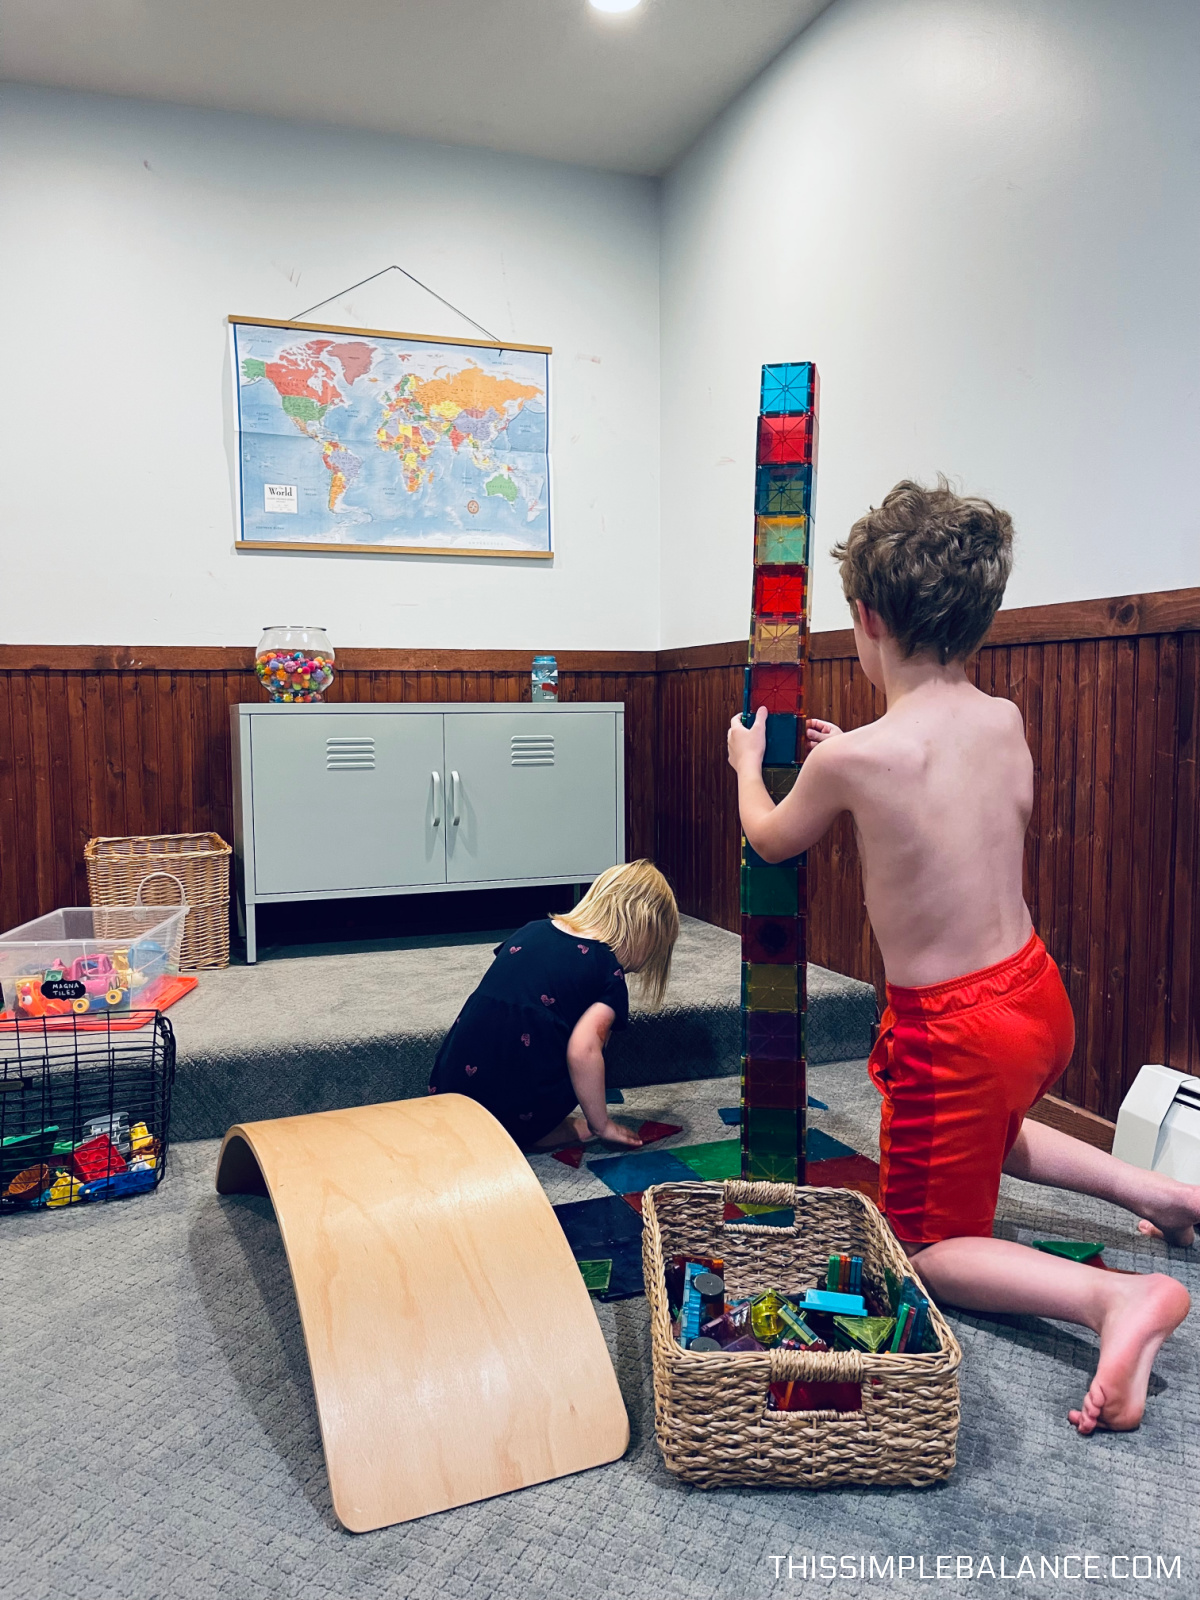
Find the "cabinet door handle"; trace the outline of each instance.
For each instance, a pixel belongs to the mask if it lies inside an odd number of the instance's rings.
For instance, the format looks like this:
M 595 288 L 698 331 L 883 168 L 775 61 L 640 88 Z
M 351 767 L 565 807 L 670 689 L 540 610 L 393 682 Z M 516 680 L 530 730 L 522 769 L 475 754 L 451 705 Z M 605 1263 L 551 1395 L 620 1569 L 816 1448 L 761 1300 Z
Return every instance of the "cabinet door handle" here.
M 442 786 L 441 775 L 436 769 L 432 773 L 433 797 L 433 808 L 432 826 L 436 828 L 441 825 L 442 815 L 441 790 Z
M 458 771 L 452 771 L 450 775 L 450 790 L 452 813 L 452 821 L 454 826 L 458 826 L 460 822 L 460 779 Z

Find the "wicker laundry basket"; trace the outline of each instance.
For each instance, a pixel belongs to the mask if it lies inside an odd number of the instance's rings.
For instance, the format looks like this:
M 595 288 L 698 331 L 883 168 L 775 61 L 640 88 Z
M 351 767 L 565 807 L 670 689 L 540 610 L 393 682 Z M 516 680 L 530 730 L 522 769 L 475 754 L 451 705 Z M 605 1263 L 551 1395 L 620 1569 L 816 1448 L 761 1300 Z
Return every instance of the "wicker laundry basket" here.
M 229 965 L 229 916 L 231 847 L 214 833 L 92 838 L 84 848 L 92 906 L 186 903 L 189 908 L 184 927 L 180 959 L 181 968 L 215 968 Z
M 934 1353 L 908 1354 L 774 1350 L 736 1354 L 688 1352 L 672 1336 L 664 1276 L 665 1261 L 676 1254 L 722 1257 L 728 1296 L 735 1297 L 773 1287 L 792 1290 L 823 1282 L 828 1255 L 844 1251 L 862 1255 L 864 1293 L 886 1299 L 883 1269 L 917 1277 L 874 1204 L 855 1191 L 733 1181 L 723 1184 L 665 1184 L 643 1193 L 643 1266 L 651 1316 L 656 1432 L 667 1468 L 679 1477 L 702 1486 L 752 1484 L 815 1487 L 852 1484 L 925 1485 L 945 1478 L 954 1466 L 959 1417 L 958 1371 L 962 1352 L 943 1316 L 931 1305 L 931 1324 L 941 1347 Z M 861 1411 L 768 1411 L 769 1382 L 861 1383 Z M 795 1227 L 782 1228 L 723 1221 L 725 1200 L 795 1208 Z

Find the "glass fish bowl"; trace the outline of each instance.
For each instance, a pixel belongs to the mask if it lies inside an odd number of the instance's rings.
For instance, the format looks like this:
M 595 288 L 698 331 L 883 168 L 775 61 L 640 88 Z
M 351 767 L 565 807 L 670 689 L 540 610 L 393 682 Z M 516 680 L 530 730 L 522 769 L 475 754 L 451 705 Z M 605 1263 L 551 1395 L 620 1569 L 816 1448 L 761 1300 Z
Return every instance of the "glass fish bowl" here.
M 266 627 L 256 650 L 255 672 L 269 699 L 275 702 L 307 703 L 320 701 L 333 681 L 335 653 L 323 628 L 307 625 L 273 625 Z

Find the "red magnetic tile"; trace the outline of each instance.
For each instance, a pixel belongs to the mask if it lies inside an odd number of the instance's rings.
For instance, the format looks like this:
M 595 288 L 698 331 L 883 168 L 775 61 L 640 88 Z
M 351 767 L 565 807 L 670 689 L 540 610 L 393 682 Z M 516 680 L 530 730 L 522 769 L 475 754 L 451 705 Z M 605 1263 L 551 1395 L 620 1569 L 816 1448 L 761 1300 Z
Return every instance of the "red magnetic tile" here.
M 681 1125 L 674 1125 L 651 1121 L 646 1121 L 641 1124 L 636 1131 L 643 1145 L 648 1145 L 670 1137 L 682 1131 Z
M 758 464 L 809 464 L 813 458 L 813 417 L 811 413 L 803 415 L 763 415 L 759 416 L 757 459 Z
M 843 1412 L 862 1410 L 862 1391 L 860 1383 L 823 1381 L 803 1382 L 770 1382 L 770 1409 L 778 1411 L 805 1411 L 828 1410 Z
M 743 1062 L 741 1085 L 742 1104 L 745 1109 L 797 1111 L 806 1105 L 804 1064 L 749 1059 Z
M 586 1152 L 583 1144 L 577 1143 L 565 1146 L 552 1152 L 554 1158 L 574 1169 L 578 1169 Z
M 878 1204 L 878 1186 L 879 1168 L 876 1162 L 860 1154 L 855 1155 L 808 1163 L 806 1169 L 806 1181 L 809 1186 L 853 1189 L 864 1194 Z
M 797 917 L 756 915 L 744 915 L 741 922 L 743 962 L 788 965 L 796 965 L 802 924 Z
M 805 601 L 806 568 L 796 565 L 760 567 L 755 570 L 753 611 L 755 617 L 804 617 L 806 608 Z
M 756 711 L 762 705 L 771 713 L 799 714 L 803 712 L 804 689 L 804 673 L 801 666 L 780 664 L 756 664 L 751 669 L 750 694 L 750 709 Z
M 734 1203 L 729 1201 L 724 1201 L 724 1208 L 723 1221 L 727 1222 L 741 1220 L 747 1215 L 739 1206 Z
M 640 1215 L 642 1214 L 642 1206 L 643 1192 L 640 1191 L 626 1194 L 621 1197 L 625 1202 Z

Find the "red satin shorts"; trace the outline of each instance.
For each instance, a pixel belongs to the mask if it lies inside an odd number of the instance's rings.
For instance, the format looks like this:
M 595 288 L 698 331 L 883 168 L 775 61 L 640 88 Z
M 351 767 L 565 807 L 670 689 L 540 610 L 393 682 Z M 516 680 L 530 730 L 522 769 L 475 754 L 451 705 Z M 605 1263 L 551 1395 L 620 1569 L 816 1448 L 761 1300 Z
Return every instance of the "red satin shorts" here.
M 1035 932 L 1019 952 L 996 965 L 934 985 L 910 988 L 887 985 L 888 1003 L 869 1063 L 870 1076 L 882 1095 L 880 1204 L 898 1238 L 907 1244 L 930 1243 L 957 1236 L 991 1236 L 1002 1166 L 1017 1137 L 1024 1116 L 1064 1071 L 1074 1046 L 1074 1019 L 1060 973 Z

